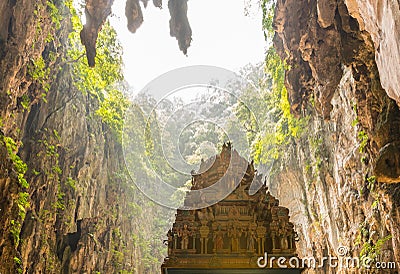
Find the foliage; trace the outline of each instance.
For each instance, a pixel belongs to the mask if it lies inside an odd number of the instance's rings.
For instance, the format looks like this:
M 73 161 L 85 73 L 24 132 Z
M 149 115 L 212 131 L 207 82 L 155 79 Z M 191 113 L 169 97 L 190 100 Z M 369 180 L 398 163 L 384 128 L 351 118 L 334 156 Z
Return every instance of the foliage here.
M 66 180 L 66 185 L 67 185 L 73 189 L 76 190 L 76 187 L 77 181 L 70 177 L 69 176 Z
M 287 91 L 284 85 L 285 65 L 272 47 L 267 51 L 265 67 L 265 76 L 261 75 L 253 85 L 248 86 L 241 95 L 240 99 L 246 103 L 239 104 L 236 111 L 238 119 L 242 121 L 243 125 L 250 124 L 248 131 L 249 138 L 252 148 L 252 156 L 257 164 L 270 164 L 281 157 L 286 147 L 295 139 L 300 137 L 308 120 L 306 118 L 298 119 L 291 114 Z M 250 111 L 256 112 L 255 118 Z M 256 127 L 257 122 L 262 123 Z
M 12 258 L 14 259 L 14 261 L 17 265 L 21 265 L 22 263 L 21 259 L 17 257 Z
M 262 0 L 261 5 L 263 12 L 263 27 L 265 39 L 267 41 L 272 41 L 273 35 L 274 35 L 273 24 L 274 12 L 276 4 L 276 0 Z
M 359 124 L 359 121 L 357 108 L 357 104 L 353 102 L 352 105 L 353 110 L 356 116 L 356 117 L 352 122 L 352 126 L 354 127 Z
M 363 153 L 365 149 L 366 145 L 367 146 L 369 139 L 368 135 L 365 133 L 366 132 L 362 130 L 358 132 L 358 138 L 360 142 L 359 151 L 361 153 Z
M 27 166 L 21 158 L 17 155 L 18 147 L 16 142 L 10 137 L 3 136 L 3 141 L 6 147 L 9 159 L 12 161 L 14 169 L 17 174 L 18 178 L 18 181 L 21 187 L 26 188 L 30 187 L 29 186 L 24 176 L 27 171 Z
M 386 236 L 386 237 L 378 239 L 376 243 L 375 244 L 369 241 L 368 241 L 363 245 L 361 250 L 360 253 L 360 258 L 362 258 L 367 257 L 374 261 L 377 260 L 377 259 L 380 254 L 385 243 L 392 238 L 392 235 L 391 235 Z
M 30 206 L 29 201 L 29 193 L 25 192 L 19 192 L 18 194 L 18 198 L 17 203 L 19 210 L 19 218 L 20 216 L 22 220 L 25 219 L 26 209 L 27 208 Z
M 61 28 L 61 22 L 63 18 L 57 6 L 55 1 L 51 0 L 47 0 L 45 5 L 41 1 L 37 1 L 37 5 L 34 11 L 35 21 L 37 22 L 36 25 L 34 42 L 37 42 L 40 36 L 43 32 L 42 25 L 47 24 L 46 20 L 48 17 L 51 21 L 50 31 L 47 35 L 45 42 L 48 43 L 54 40 L 55 31 Z M 35 47 L 35 43 L 31 46 Z
M 109 125 L 116 132 L 119 139 L 122 137 L 122 132 L 124 124 L 124 118 L 125 112 L 129 105 L 129 103 L 123 94 L 119 90 L 112 88 L 108 92 L 103 100 L 100 103 L 100 107 L 95 113 L 101 117 L 102 121 Z
M 117 34 L 108 21 L 104 25 L 98 36 L 96 51 L 96 65 L 93 69 L 88 66 L 86 58 L 84 58 L 85 50 L 80 41 L 80 32 L 83 27 L 78 13 L 70 0 L 66 4 L 71 13 L 71 21 L 73 30 L 69 35 L 69 45 L 68 56 L 72 63 L 74 83 L 78 90 L 85 94 L 88 94 L 99 102 L 99 107 L 95 114 L 101 117 L 102 121 L 108 125 L 114 130 L 119 138 L 121 138 L 123 124 L 124 114 L 129 105 L 129 101 L 117 86 L 118 83 L 123 80 L 122 63 L 122 48 L 117 38 Z
M 18 149 L 19 145 L 10 137 L 3 136 L 1 143 L 6 146 L 8 157 L 11 161 L 13 165 L 13 168 L 17 175 L 19 186 L 24 189 L 29 188 L 29 184 L 25 178 L 25 175 L 27 171 L 27 165 L 17 154 Z M 29 201 L 29 193 L 22 191 L 19 192 L 15 202 L 18 210 L 18 220 L 11 220 L 10 223 L 10 230 L 9 230 L 14 241 L 15 246 L 18 246 L 20 241 L 21 222 L 25 219 L 26 213 L 26 209 L 30 206 Z
M 376 176 L 371 176 L 366 179 L 368 184 L 367 187 L 372 193 L 375 190 Z
M 47 9 L 50 15 L 51 20 L 57 30 L 58 29 L 62 26 L 61 25 L 62 17 L 58 9 L 52 0 L 47 0 Z
M 252 155 L 256 164 L 264 164 L 269 165 L 280 158 L 284 153 L 288 145 L 296 139 L 300 137 L 308 121 L 308 118 L 297 119 L 291 114 L 287 91 L 284 84 L 285 72 L 287 68 L 285 62 L 281 60 L 271 42 L 274 34 L 273 25 L 274 10 L 276 4 L 274 0 L 264 0 L 260 3 L 263 10 L 263 27 L 267 43 L 269 48 L 267 49 L 263 73 L 259 72 L 257 67 L 250 69 L 248 67 L 243 76 L 252 83 L 242 88 L 240 99 L 241 103 L 237 104 L 236 115 L 241 122 L 247 129 L 247 135 L 252 151 Z
M 49 80 L 50 78 L 50 70 L 42 56 L 41 56 L 36 59 L 31 61 L 28 65 L 28 73 L 32 78 L 32 80 L 38 84 L 43 90 L 44 91 L 41 93 L 41 97 L 45 103 L 46 101 L 47 103 L 46 98 L 47 94 L 50 88 Z
M 12 236 L 14 243 L 15 246 L 18 246 L 20 241 L 20 235 L 21 227 L 21 223 L 15 220 L 11 220 L 10 223 L 11 227 L 10 228 L 10 232 Z
M 30 104 L 30 100 L 28 95 L 26 94 L 24 94 L 21 98 L 21 103 L 22 107 L 26 110 L 29 108 Z
M 54 205 L 55 208 L 61 210 L 65 210 L 66 207 L 65 206 L 64 199 L 65 193 L 64 193 L 60 191 L 57 194 L 57 200 Z

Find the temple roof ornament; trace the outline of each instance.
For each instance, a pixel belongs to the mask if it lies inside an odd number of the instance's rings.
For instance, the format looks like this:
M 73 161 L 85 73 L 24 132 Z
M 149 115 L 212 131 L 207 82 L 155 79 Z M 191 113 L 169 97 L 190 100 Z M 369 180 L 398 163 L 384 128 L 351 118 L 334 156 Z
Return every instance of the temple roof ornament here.
M 223 145 L 221 153 L 201 163 L 199 171 L 192 173 L 192 185 L 191 190 L 203 189 L 204 191 L 193 196 L 189 191 L 183 204 L 193 209 L 196 205 L 198 209 L 192 210 L 177 209 L 175 222 L 167 235 L 168 255 L 162 266 L 162 273 L 219 273 L 223 269 L 246 269 L 246 273 L 273 273 L 278 273 L 277 262 L 273 262 L 264 269 L 259 268 L 257 260 L 266 253 L 271 256 L 287 258 L 286 266 L 290 268 L 289 258 L 297 258 L 295 242 L 296 236 L 293 225 L 289 220 L 289 210 L 279 205 L 279 201 L 269 193 L 268 189 L 262 179 L 262 175 L 258 175 L 254 165 L 239 155 L 229 143 Z M 218 188 L 213 188 L 213 192 L 207 192 L 207 188 L 217 183 L 231 190 L 225 197 L 219 197 Z M 250 186 L 254 183 L 262 187 L 253 195 L 249 195 Z M 300 273 L 301 269 L 293 269 L 294 273 Z M 239 170 L 246 170 L 240 174 Z

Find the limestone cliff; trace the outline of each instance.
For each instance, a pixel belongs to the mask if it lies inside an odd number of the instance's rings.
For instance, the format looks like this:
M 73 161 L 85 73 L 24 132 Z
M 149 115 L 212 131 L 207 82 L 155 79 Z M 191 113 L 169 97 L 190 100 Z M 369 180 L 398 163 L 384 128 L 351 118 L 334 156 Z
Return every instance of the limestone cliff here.
M 0 273 L 114 273 L 121 271 L 141 273 L 158 271 L 155 250 L 148 251 L 153 247 L 138 236 L 153 228 L 148 216 L 149 211 L 138 211 L 138 205 L 145 200 L 125 182 L 121 146 L 108 126 L 95 113 L 99 103 L 96 99 L 77 90 L 71 77 L 73 60 L 68 60 L 66 53 L 68 45 L 67 37 L 70 31 L 70 12 L 62 2 L 28 0 L 24 1 L 10 1 L 0 2 L 0 41 L 1 45 L 0 62 L 0 204 L 0 243 Z M 139 223 L 145 224 L 146 229 L 140 228 Z M 146 257 L 152 251 L 154 258 Z
M 272 191 L 290 211 L 300 236 L 299 250 L 300 256 L 314 256 L 319 259 L 330 254 L 336 257 L 339 245 L 347 247 L 349 256 L 367 255 L 378 261 L 397 261 L 397 270 L 386 270 L 390 273 L 397 273 L 400 261 L 400 203 L 398 144 L 400 139 L 399 80 L 398 70 L 394 68 L 400 64 L 398 35 L 399 9 L 397 1 L 371 1 L 315 0 L 311 1 L 277 0 L 274 20 L 275 34 L 274 43 L 280 55 L 290 67 L 286 74 L 286 84 L 293 113 L 299 116 L 308 116 L 310 120 L 307 130 L 308 134 L 291 145 L 285 158 L 275 165 L 276 171 L 269 181 Z M 321 270 L 337 274 L 337 269 L 326 268 Z

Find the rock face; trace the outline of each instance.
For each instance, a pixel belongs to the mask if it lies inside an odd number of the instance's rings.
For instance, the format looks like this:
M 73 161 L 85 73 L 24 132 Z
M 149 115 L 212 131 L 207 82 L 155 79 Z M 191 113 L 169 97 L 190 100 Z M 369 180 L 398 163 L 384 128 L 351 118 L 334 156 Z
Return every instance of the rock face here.
M 0 273 L 116 273 L 122 271 L 140 273 L 155 273 L 159 267 L 152 268 L 154 263 L 142 263 L 147 259 L 143 247 L 149 249 L 150 243 L 142 242 L 138 235 L 154 228 L 146 219 L 151 222 L 148 211 L 139 212 L 136 205 L 145 199 L 134 191 L 123 176 L 124 165 L 121 146 L 110 130 L 95 113 L 98 106 L 97 100 L 77 90 L 71 77 L 71 65 L 62 61 L 66 52 L 67 38 L 70 28 L 68 10 L 61 2 L 57 7 L 65 17 L 62 25 L 58 27 L 47 1 L 2 1 L 0 5 L 2 50 L 0 58 L 0 220 L 0 255 L 2 259 Z M 139 227 L 141 222 L 146 228 Z
M 293 221 L 300 232 L 299 255 L 321 257 L 328 254 L 338 255 L 337 249 L 341 246 L 347 247 L 349 256 L 367 255 L 378 260 L 400 262 L 400 214 L 399 201 L 400 197 L 398 147 L 400 135 L 398 70 L 392 68 L 398 67 L 399 39 L 397 26 L 400 19 L 398 1 L 341 1 L 316 0 L 310 1 L 278 0 L 274 20 L 276 33 L 274 43 L 281 57 L 286 60 L 290 68 L 286 75 L 286 82 L 293 113 L 310 118 L 308 133 L 288 147 L 288 154 L 277 165 L 278 169 L 270 179 L 270 190 L 291 211 Z M 325 269 L 330 273 L 336 273 L 337 269 Z
M 400 146 L 399 142 L 394 142 L 386 145 L 381 149 L 374 168 L 374 173 L 376 174 L 378 182 L 391 183 L 398 183 L 400 180 Z
M 347 0 L 345 2 L 351 16 L 357 20 L 361 30 L 367 31 L 371 36 L 375 50 L 375 59 L 379 72 L 382 86 L 390 97 L 400 104 L 400 73 L 399 69 L 393 69 L 399 66 L 400 62 L 400 48 L 399 44 L 400 36 L 400 5 L 399 1 L 392 0 L 386 1 L 367 1 Z
M 113 3 L 113 0 L 86 0 L 85 13 L 86 20 L 87 22 L 84 26 L 80 34 L 81 40 L 86 49 L 86 54 L 89 66 L 93 68 L 95 64 L 96 50 L 96 44 L 99 33 L 108 16 L 111 14 L 111 7 Z
M 139 2 L 139 0 L 128 0 L 126 3 L 125 14 L 127 18 L 128 22 L 127 26 L 130 32 L 135 33 L 138 28 L 140 27 L 143 22 L 143 15 Z
M 188 8 L 187 4 L 187 0 L 169 0 L 168 7 L 170 12 L 171 18 L 169 23 L 170 25 L 170 35 L 178 40 L 179 47 L 182 52 L 186 55 L 192 39 L 192 32 L 187 16 L 187 12 Z

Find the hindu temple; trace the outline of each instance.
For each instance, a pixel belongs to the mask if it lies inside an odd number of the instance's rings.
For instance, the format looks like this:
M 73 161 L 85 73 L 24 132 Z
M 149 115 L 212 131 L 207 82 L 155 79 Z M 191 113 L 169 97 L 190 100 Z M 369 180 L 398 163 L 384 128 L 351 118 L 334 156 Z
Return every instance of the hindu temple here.
M 207 273 L 211 274 L 226 273 L 301 273 L 302 266 L 297 265 L 296 244 L 297 235 L 292 224 L 289 220 L 289 210 L 279 205 L 279 200 L 270 194 L 261 174 L 257 174 L 253 162 L 249 163 L 229 143 L 223 145 L 221 153 L 201 163 L 199 170 L 192 173 L 192 186 L 185 199 L 183 208 L 177 210 L 175 222 L 167 235 L 168 255 L 161 267 L 162 274 L 198 274 Z

